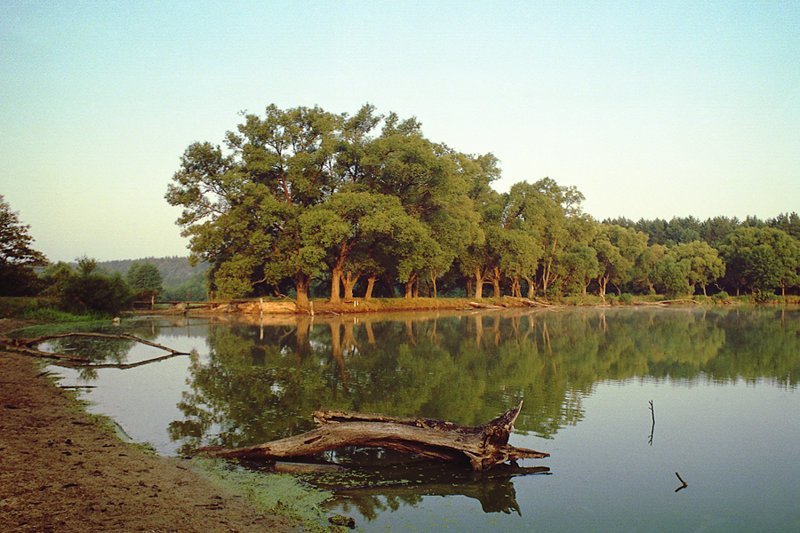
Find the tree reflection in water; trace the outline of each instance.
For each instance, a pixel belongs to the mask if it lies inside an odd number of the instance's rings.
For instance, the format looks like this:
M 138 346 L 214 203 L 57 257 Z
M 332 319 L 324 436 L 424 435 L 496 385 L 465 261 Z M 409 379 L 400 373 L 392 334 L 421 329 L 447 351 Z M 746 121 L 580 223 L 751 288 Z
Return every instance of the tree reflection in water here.
M 391 317 L 373 315 L 318 318 L 303 317 L 272 325 L 239 323 L 208 326 L 209 357 L 191 359 L 189 385 L 180 406 L 185 418 L 170 424 L 170 435 L 187 451 L 201 445 L 242 446 L 268 441 L 314 428 L 309 414 L 321 408 L 447 419 L 465 425 L 480 425 L 523 398 L 526 404 L 516 424 L 517 431 L 551 439 L 560 429 L 583 420 L 582 401 L 600 381 L 645 378 L 657 381 L 669 378 L 723 380 L 768 378 L 795 388 L 800 370 L 800 321 L 796 311 L 783 312 L 677 309 L 613 309 L 554 312 L 527 311 L 460 314 L 422 314 Z M 342 489 L 342 494 L 367 517 L 381 506 L 394 506 L 398 500 L 411 505 L 425 494 L 444 494 L 455 481 L 449 470 L 442 482 L 426 468 L 425 484 L 376 489 L 363 487 Z M 479 500 L 485 510 L 517 511 L 511 477 L 461 481 L 454 490 Z

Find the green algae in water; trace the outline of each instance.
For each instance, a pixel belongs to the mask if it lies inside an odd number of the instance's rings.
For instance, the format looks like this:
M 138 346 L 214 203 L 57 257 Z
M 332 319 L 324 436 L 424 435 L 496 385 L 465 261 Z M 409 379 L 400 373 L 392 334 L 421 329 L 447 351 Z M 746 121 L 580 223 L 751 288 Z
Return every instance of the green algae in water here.
M 288 474 L 255 472 L 238 465 L 223 461 L 199 458 L 194 458 L 190 461 L 194 469 L 204 474 L 216 484 L 230 491 L 241 495 L 261 509 L 298 519 L 315 529 L 327 530 L 322 524 L 327 522 L 327 518 L 322 509 L 322 503 L 333 497 L 330 492 L 310 488 Z

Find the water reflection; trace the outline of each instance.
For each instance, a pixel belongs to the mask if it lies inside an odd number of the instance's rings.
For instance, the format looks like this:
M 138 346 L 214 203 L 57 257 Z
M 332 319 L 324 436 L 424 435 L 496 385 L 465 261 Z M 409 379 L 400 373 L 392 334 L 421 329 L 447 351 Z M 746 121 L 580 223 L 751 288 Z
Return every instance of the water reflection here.
M 523 398 L 526 406 L 516 425 L 518 431 L 551 438 L 562 427 L 575 424 L 583 418 L 582 400 L 599 381 L 645 377 L 725 380 L 740 377 L 751 380 L 765 376 L 791 388 L 797 386 L 800 324 L 794 311 L 763 312 L 672 310 L 617 310 L 605 312 L 526 313 L 455 315 L 357 316 L 288 320 L 281 324 L 210 324 L 207 333 L 209 358 L 192 358 L 189 378 L 190 390 L 179 405 L 186 417 L 170 425 L 170 435 L 187 449 L 206 444 L 242 446 L 311 429 L 310 413 L 319 408 L 345 409 L 405 416 L 443 418 L 469 425 L 481 424 Z
M 447 518 L 455 520 L 452 506 L 466 505 L 465 512 L 479 508 L 514 528 L 523 528 L 519 516 L 535 510 L 537 520 L 562 520 L 557 502 L 573 497 L 597 500 L 579 513 L 589 525 L 603 511 L 611 521 L 624 511 L 610 507 L 601 488 L 612 478 L 628 498 L 648 501 L 636 509 L 661 505 L 657 497 L 647 500 L 651 462 L 659 458 L 657 483 L 666 480 L 672 494 L 675 470 L 687 474 L 693 498 L 724 497 L 736 502 L 716 509 L 739 509 L 747 498 L 699 488 L 721 485 L 732 464 L 766 471 L 792 459 L 776 459 L 799 437 L 786 414 L 795 403 L 800 361 L 800 310 L 595 309 L 552 312 L 526 311 L 285 318 L 248 322 L 237 319 L 157 319 L 142 323 L 126 332 L 194 354 L 133 369 L 84 370 L 83 380 L 97 378 L 92 398 L 119 403 L 124 387 L 144 394 L 123 418 L 123 426 L 138 435 L 135 426 L 158 418 L 158 439 L 146 433 L 141 439 L 165 442 L 164 427 L 168 424 L 171 443 L 158 448 L 172 453 L 176 442 L 184 452 L 201 445 L 245 446 L 312 429 L 311 413 L 318 408 L 353 410 L 403 416 L 442 418 L 469 425 L 481 424 L 524 398 L 525 406 L 516 424 L 518 444 L 556 453 L 544 463 L 556 474 L 548 477 L 517 477 L 532 472 L 501 470 L 480 476 L 446 466 L 394 460 L 384 452 L 353 450 L 336 456 L 336 462 L 350 462 L 348 474 L 315 476 L 308 480 L 336 492 L 336 512 L 355 512 L 379 525 L 386 512 L 412 507 L 415 514 L 439 515 L 439 497 L 448 497 Z M 117 364 L 151 357 L 129 342 L 74 339 L 57 340 L 56 351 L 75 351 Z M 788 481 L 777 489 L 760 486 L 762 508 L 796 494 L 796 483 Z M 680 516 L 704 516 L 712 502 L 706 501 L 696 511 L 685 508 Z M 750 394 L 754 386 L 765 399 L 761 405 Z M 655 414 L 647 408 L 656 393 Z M 745 449 L 748 454 L 729 456 L 731 451 Z M 552 446 L 531 439 L 552 439 Z M 779 479 L 781 470 L 763 479 Z M 657 418 L 658 435 L 652 439 Z

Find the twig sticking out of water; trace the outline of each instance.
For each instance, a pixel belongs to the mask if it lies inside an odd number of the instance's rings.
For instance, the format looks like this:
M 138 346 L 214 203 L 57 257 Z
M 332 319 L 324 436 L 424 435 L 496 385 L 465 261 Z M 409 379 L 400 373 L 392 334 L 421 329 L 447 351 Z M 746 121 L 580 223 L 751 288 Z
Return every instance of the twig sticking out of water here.
M 655 422 L 653 402 L 652 400 L 649 400 L 649 409 L 651 412 L 651 430 L 648 441 L 649 445 L 652 446 L 653 442 Z
M 688 485 L 679 474 L 680 473 L 675 472 L 675 474 L 680 482 L 681 482 L 681 486 L 675 489 L 676 493 L 688 487 Z

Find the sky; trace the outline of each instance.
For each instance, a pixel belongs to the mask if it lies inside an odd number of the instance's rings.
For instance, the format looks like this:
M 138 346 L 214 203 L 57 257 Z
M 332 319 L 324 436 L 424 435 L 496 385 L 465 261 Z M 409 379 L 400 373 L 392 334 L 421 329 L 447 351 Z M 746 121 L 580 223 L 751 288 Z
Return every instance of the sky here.
M 364 103 L 420 120 L 426 137 L 466 153 L 493 153 L 501 162 L 503 177 L 493 184 L 502 193 L 518 181 L 549 177 L 566 186 L 576 186 L 585 196 L 584 211 L 598 219 L 621 216 L 633 219 L 728 216 L 768 218 L 800 210 L 800 1 L 509 2 L 383 1 L 204 2 L 200 1 L 0 1 L 0 192 L 29 227 L 35 246 L 54 262 L 84 256 L 105 260 L 189 254 L 176 222 L 180 209 L 168 205 L 163 197 L 184 149 L 197 140 L 218 144 L 241 121 L 240 111 L 261 114 L 271 102 L 282 108 L 319 105 L 327 111 L 355 113 Z

